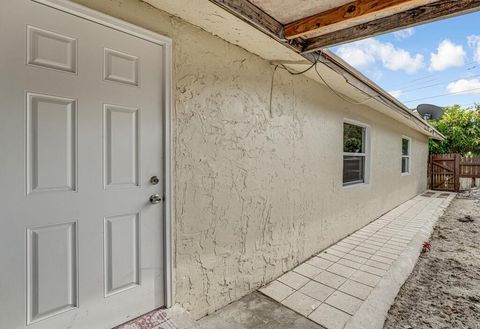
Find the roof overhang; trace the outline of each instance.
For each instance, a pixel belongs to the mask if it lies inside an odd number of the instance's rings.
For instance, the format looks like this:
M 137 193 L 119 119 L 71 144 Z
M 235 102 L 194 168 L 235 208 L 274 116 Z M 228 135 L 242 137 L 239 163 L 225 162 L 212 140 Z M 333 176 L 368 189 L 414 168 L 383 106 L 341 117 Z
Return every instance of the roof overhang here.
M 436 130 L 418 115 L 376 84 L 367 78 L 333 53 L 325 49 L 304 51 L 303 38 L 287 40 L 283 37 L 284 25 L 254 5 L 250 1 L 242 0 L 143 0 L 151 5 L 183 19 L 233 44 L 237 45 L 274 63 L 283 63 L 293 70 L 301 71 L 317 60 L 321 63 L 317 67 L 320 78 L 313 69 L 304 74 L 322 84 L 326 81 L 330 87 L 354 101 L 363 103 L 367 106 L 384 114 L 434 139 L 444 139 L 443 135 Z M 450 1 L 429 1 L 436 4 L 464 3 L 462 12 L 457 5 L 455 13 L 462 13 L 480 8 L 480 0 Z M 444 12 L 447 17 L 453 15 L 452 10 Z M 268 0 L 277 4 L 283 1 Z M 330 0 L 330 2 L 341 1 L 346 0 Z M 435 19 L 443 17 L 439 15 Z
M 358 71 L 342 59 L 329 50 L 320 51 L 327 60 L 323 63 L 339 74 L 346 78 L 346 82 L 353 85 L 356 89 L 361 89 L 368 97 L 372 97 L 372 101 L 367 105 L 389 116 L 393 117 L 391 109 L 396 113 L 395 119 L 404 123 L 408 120 L 407 125 L 434 139 L 443 140 L 445 137 L 433 127 L 417 113 L 412 111 L 397 99 L 383 89 Z M 389 109 L 389 113 L 385 113 L 386 107 Z

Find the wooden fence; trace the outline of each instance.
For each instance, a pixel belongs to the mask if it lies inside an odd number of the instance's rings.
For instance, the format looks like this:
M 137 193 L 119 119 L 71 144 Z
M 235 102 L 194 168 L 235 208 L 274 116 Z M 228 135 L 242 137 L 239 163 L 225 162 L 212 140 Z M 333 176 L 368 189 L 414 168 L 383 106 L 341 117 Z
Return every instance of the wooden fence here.
M 428 173 L 429 188 L 435 190 L 450 191 L 459 192 L 461 189 L 461 179 L 469 179 L 475 181 L 480 178 L 480 157 L 464 157 L 459 154 L 433 154 L 429 155 Z

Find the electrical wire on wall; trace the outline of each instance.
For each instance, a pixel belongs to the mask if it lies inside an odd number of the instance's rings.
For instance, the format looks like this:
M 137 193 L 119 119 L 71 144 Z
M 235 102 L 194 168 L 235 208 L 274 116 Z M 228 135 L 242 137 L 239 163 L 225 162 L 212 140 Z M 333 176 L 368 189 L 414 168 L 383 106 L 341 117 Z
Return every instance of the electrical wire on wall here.
M 320 61 L 320 57 L 317 53 L 317 56 L 314 61 L 306 70 L 296 72 L 289 69 L 282 63 L 276 64 L 274 65 L 274 69 L 272 75 L 270 89 L 269 105 L 269 109 L 270 117 L 273 118 L 272 107 L 273 94 L 274 82 L 275 74 L 278 68 L 281 68 L 288 72 L 291 75 L 300 75 L 305 73 L 313 69 L 317 75 L 329 90 L 335 95 L 344 101 L 354 105 L 362 105 L 372 100 L 380 97 L 379 95 L 371 96 L 364 100 L 358 102 L 351 99 L 343 95 L 335 90 L 323 77 L 318 70 L 317 65 Z M 424 129 L 426 129 L 421 126 L 414 120 L 410 116 L 402 115 L 407 119 L 413 123 L 418 127 Z M 433 133 L 432 130 L 428 132 Z
M 311 66 L 306 69 L 302 71 L 296 72 L 291 71 L 283 64 L 276 64 L 273 71 L 271 81 L 270 89 L 269 108 L 270 117 L 273 118 L 272 107 L 273 89 L 274 85 L 274 81 L 275 73 L 276 71 L 279 67 L 285 70 L 290 74 L 293 75 L 299 75 L 303 74 L 307 72 L 315 66 L 318 62 L 318 58 L 317 57 L 316 61 L 311 64 Z
M 316 64 L 315 66 L 315 72 L 316 72 L 318 76 L 331 91 L 333 93 L 338 97 L 345 101 L 355 105 L 360 105 L 364 104 L 373 99 L 379 97 L 377 96 L 371 96 L 364 100 L 359 102 L 357 102 L 347 98 L 341 94 L 334 90 L 335 89 L 331 87 L 321 75 L 318 71 Z
M 320 57 L 318 54 L 314 61 L 306 70 L 296 72 L 289 69 L 283 64 L 275 64 L 271 80 L 270 92 L 269 105 L 269 109 L 270 117 L 273 117 L 272 108 L 272 104 L 274 83 L 274 79 L 276 70 L 280 67 L 286 71 L 291 75 L 300 75 L 312 70 L 313 68 L 318 76 L 332 93 L 343 100 L 349 103 L 356 105 L 361 105 L 366 103 L 379 96 L 371 96 L 364 100 L 359 102 L 357 102 L 344 96 L 329 85 L 329 84 L 322 76 L 318 70 L 317 65 L 320 61 L 319 62 Z
M 270 118 L 273 118 L 272 107 L 273 88 L 274 82 L 275 73 L 278 68 L 278 65 L 275 65 L 272 75 L 271 80 L 270 91 L 269 104 L 269 108 Z

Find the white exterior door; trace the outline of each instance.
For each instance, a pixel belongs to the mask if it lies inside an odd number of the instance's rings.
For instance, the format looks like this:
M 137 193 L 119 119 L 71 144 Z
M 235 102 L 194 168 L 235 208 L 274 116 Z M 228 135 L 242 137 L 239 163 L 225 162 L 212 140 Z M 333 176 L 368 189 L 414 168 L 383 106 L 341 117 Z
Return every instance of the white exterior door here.
M 110 328 L 144 313 L 164 305 L 163 202 L 152 204 L 149 199 L 154 193 L 163 196 L 163 121 L 164 110 L 162 78 L 164 72 L 162 46 L 47 6 L 28 0 L 2 1 L 0 16 L 0 205 L 1 212 L 0 249 L 0 328 L 9 329 L 25 328 L 44 329 Z

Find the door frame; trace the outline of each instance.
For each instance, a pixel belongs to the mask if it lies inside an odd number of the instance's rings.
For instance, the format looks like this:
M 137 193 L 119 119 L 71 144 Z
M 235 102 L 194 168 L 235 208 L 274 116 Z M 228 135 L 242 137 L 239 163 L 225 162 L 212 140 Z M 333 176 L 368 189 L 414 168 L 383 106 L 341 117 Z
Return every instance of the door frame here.
M 130 23 L 67 0 L 30 0 L 90 21 L 162 46 L 163 52 L 162 90 L 164 113 L 163 117 L 164 139 L 163 151 L 164 159 L 163 163 L 164 167 L 163 178 L 164 176 L 164 227 L 163 242 L 164 250 L 163 254 L 164 272 L 164 291 L 165 307 L 169 308 L 173 306 L 173 238 L 172 231 L 174 199 L 173 190 L 173 145 L 172 122 L 173 105 L 172 100 L 172 39 Z

